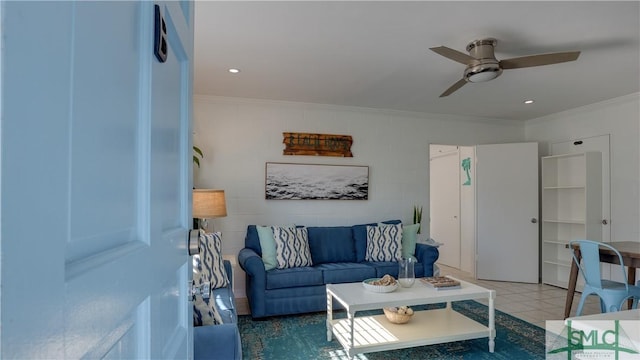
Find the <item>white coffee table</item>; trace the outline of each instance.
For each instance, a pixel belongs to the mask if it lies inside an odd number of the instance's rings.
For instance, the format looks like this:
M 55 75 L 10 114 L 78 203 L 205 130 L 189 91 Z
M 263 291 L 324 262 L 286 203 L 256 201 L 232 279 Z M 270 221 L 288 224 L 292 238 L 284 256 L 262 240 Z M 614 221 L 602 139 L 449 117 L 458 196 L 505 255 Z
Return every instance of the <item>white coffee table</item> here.
M 326 285 L 327 297 L 327 340 L 331 341 L 334 335 L 351 357 L 356 354 L 397 349 L 488 337 L 489 352 L 494 352 L 495 341 L 494 308 L 495 292 L 467 282 L 456 279 L 461 282 L 461 288 L 452 290 L 437 290 L 429 288 L 417 280 L 411 288 L 400 287 L 393 293 L 377 293 L 366 290 L 361 283 L 330 284 Z M 410 321 L 405 324 L 394 324 L 388 321 L 384 315 L 355 317 L 356 312 L 404 305 L 411 306 L 428 304 L 447 303 L 446 308 L 421 311 L 415 311 Z M 452 309 L 450 302 L 483 298 L 488 299 L 488 322 L 486 326 L 466 317 Z M 343 305 L 347 313 L 347 318 L 333 319 L 333 300 Z

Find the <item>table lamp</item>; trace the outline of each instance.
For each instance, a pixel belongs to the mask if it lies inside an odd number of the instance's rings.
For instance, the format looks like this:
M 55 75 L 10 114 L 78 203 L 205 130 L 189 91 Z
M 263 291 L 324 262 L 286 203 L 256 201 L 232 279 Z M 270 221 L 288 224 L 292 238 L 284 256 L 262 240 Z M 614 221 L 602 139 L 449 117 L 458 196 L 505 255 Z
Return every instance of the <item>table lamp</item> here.
M 192 209 L 193 225 L 194 229 L 206 229 L 206 224 L 205 219 L 224 217 L 227 215 L 224 190 L 210 189 L 193 189 L 193 205 Z

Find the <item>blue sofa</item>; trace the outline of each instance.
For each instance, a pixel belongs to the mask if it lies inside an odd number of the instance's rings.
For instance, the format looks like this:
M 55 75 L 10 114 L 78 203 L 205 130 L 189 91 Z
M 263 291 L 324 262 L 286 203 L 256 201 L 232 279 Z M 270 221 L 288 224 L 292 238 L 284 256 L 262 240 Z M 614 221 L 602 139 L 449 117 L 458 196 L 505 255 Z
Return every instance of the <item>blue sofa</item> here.
M 245 246 L 239 253 L 238 259 L 239 264 L 246 274 L 246 292 L 253 319 L 271 316 L 314 312 L 326 310 L 326 284 L 337 283 L 359 282 L 369 278 L 380 277 L 386 274 L 398 277 L 398 262 L 365 262 L 366 242 L 366 227 L 370 225 L 375 227 L 376 223 L 350 226 L 332 227 L 307 227 L 309 244 L 313 266 L 282 269 L 265 270 L 258 233 L 255 225 L 249 225 L 245 239 Z M 421 244 L 416 244 L 415 256 L 417 260 L 415 268 L 416 277 L 433 276 L 433 266 L 439 255 L 437 247 Z M 395 224 L 400 223 L 399 219 L 384 223 Z
M 205 300 L 210 306 L 214 305 L 222 320 L 222 324 L 199 326 L 194 327 L 194 359 L 219 359 L 223 360 L 242 359 L 242 348 L 240 335 L 237 324 L 238 319 L 237 315 L 235 299 L 232 289 L 233 277 L 231 264 L 228 260 L 224 260 L 224 266 L 229 281 L 228 286 L 212 290 L 211 297 Z

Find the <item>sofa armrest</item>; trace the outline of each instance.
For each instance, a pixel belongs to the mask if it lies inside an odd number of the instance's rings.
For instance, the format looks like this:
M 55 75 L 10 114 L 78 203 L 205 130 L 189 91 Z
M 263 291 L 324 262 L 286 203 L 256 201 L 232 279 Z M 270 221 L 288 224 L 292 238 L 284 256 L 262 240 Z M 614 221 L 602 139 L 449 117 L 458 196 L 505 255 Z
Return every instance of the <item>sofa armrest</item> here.
M 240 266 L 245 272 L 249 276 L 258 280 L 261 278 L 266 280 L 266 272 L 264 264 L 261 256 L 257 254 L 254 250 L 247 248 L 243 248 L 239 253 L 238 258 L 238 262 Z
M 228 279 L 228 283 L 226 287 L 215 289 L 212 290 L 211 296 L 208 302 L 212 306 L 214 306 L 220 317 L 223 323 L 237 323 L 237 314 L 235 298 L 233 291 L 233 269 L 230 260 L 224 260 L 223 262 Z
M 239 264 L 246 274 L 246 292 L 252 317 L 263 317 L 266 311 L 265 297 L 266 289 L 266 271 L 261 256 L 259 255 L 253 250 L 249 248 L 244 248 L 239 252 L 238 259 Z
M 226 360 L 237 359 L 242 359 L 242 351 L 241 338 L 237 324 L 222 324 L 216 325 L 194 327 L 194 359 L 222 359 Z
M 426 277 L 433 276 L 433 266 L 437 260 L 439 256 L 439 252 L 438 248 L 430 245 L 418 243 L 416 245 L 416 252 L 415 254 L 418 261 L 424 265 L 424 276 Z
M 253 290 L 259 290 L 264 291 L 266 288 L 266 270 L 262 258 L 254 250 L 247 248 L 243 248 L 239 253 L 238 258 L 239 264 L 246 274 L 248 278 L 247 284 L 247 291 L 250 291 L 249 286 Z

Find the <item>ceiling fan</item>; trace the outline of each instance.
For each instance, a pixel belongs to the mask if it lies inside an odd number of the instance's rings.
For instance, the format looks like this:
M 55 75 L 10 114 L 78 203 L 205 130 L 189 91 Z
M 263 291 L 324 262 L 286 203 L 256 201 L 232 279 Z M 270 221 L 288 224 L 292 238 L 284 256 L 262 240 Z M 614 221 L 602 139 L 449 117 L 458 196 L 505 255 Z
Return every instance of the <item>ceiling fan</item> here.
M 450 59 L 466 65 L 463 78 L 455 83 L 439 96 L 444 97 L 449 95 L 462 87 L 468 82 L 474 83 L 488 81 L 500 76 L 503 70 L 514 69 L 538 66 L 554 64 L 572 61 L 576 60 L 581 53 L 578 51 L 533 55 L 502 60 L 496 60 L 494 53 L 494 49 L 497 44 L 497 40 L 492 38 L 476 40 L 467 45 L 466 50 L 469 55 L 444 46 L 434 47 L 429 49 L 439 54 Z

